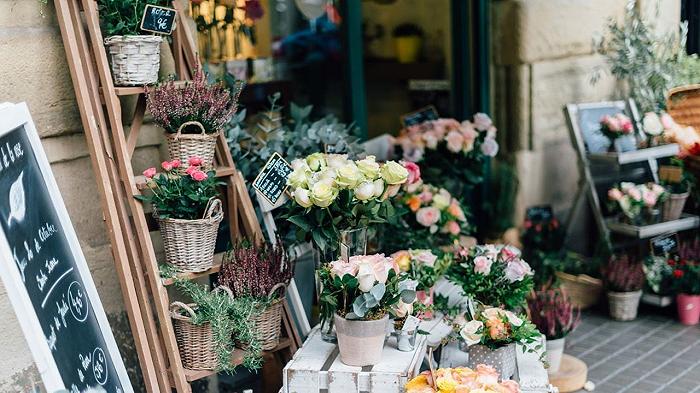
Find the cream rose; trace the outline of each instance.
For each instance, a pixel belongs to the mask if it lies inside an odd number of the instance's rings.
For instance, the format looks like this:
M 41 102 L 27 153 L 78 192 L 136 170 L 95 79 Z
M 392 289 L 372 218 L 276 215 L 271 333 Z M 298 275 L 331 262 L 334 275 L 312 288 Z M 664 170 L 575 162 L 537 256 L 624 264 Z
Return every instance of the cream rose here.
M 432 205 L 436 208 L 442 210 L 446 209 L 450 206 L 451 200 L 451 196 L 447 195 L 444 193 L 440 192 L 440 193 L 434 195 L 432 201 Z
M 479 332 L 484 326 L 482 322 L 477 320 L 473 320 L 468 322 L 464 325 L 460 331 L 460 335 L 468 346 L 474 345 L 480 343 L 482 336 Z
M 357 166 L 362 174 L 369 180 L 373 180 L 379 178 L 380 169 L 380 165 L 375 160 L 375 156 L 371 155 L 365 158 L 365 159 L 357 161 Z
M 338 169 L 348 163 L 348 160 L 347 155 L 341 154 L 327 154 L 325 157 L 327 165 L 331 168 Z
M 332 187 L 329 183 L 323 181 L 315 183 L 311 190 L 310 200 L 314 203 L 313 204 L 319 207 L 327 207 L 332 204 L 337 195 L 337 190 Z
M 305 208 L 311 207 L 313 203 L 312 202 L 311 203 L 309 190 L 305 189 L 306 188 L 298 188 L 293 191 L 293 197 L 296 203 Z
M 326 167 L 326 161 L 324 157 L 323 153 L 314 153 L 306 157 L 306 162 L 309 167 L 312 171 L 318 171 Z
M 345 165 L 337 169 L 337 175 L 335 179 L 336 183 L 339 187 L 352 189 L 358 185 L 363 179 L 363 175 L 360 171 L 355 163 L 350 161 Z
M 375 199 L 381 197 L 384 191 L 385 185 L 384 180 L 382 179 L 378 179 L 373 181 L 374 195 Z
M 293 171 L 290 175 L 286 183 L 291 186 L 296 188 L 307 187 L 310 176 L 309 170 L 305 168 L 301 167 Z
M 354 190 L 354 197 L 361 201 L 366 201 L 374 197 L 374 183 L 366 181 L 357 186 Z
M 381 177 L 385 180 L 387 184 L 391 185 L 402 184 L 406 182 L 408 178 L 408 170 L 398 163 L 394 161 L 388 161 L 381 167 L 380 171 Z

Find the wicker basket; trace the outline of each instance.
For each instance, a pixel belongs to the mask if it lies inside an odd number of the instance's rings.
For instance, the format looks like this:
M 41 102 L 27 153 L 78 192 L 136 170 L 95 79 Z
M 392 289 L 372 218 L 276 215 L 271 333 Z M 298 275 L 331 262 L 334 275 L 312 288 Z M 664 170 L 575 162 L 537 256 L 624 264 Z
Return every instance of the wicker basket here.
M 642 293 L 641 289 L 637 291 L 629 292 L 615 292 L 609 291 L 608 294 L 609 307 L 610 315 L 613 319 L 621 321 L 628 321 L 636 319 L 640 300 Z
M 662 217 L 663 221 L 678 220 L 681 216 L 684 208 L 688 197 L 690 192 L 686 192 L 681 194 L 671 194 L 667 201 L 663 204 Z
M 681 125 L 691 126 L 700 131 L 700 84 L 692 84 L 694 85 L 681 86 L 669 90 L 667 97 L 667 112 L 671 115 L 675 122 Z
M 204 127 L 200 122 L 194 121 L 190 121 L 182 124 L 174 134 L 170 133 L 166 133 L 169 156 L 171 160 L 178 159 L 185 164 L 189 157 L 196 156 L 202 159 L 204 168 L 213 168 L 216 143 L 219 135 L 218 131 L 214 133 L 207 133 Z M 186 126 L 196 126 L 201 130 L 201 134 L 181 134 Z
M 188 305 L 177 301 L 171 304 L 170 311 L 177 343 L 184 368 L 192 370 L 214 370 L 217 366 L 217 356 L 215 350 L 215 344 L 211 326 L 209 322 L 199 325 L 195 325 L 190 321 L 194 318 L 196 306 L 193 304 Z M 183 315 L 183 312 L 190 315 Z
M 598 303 L 603 290 L 603 284 L 601 280 L 584 274 L 578 275 L 574 275 L 562 272 L 556 272 L 556 275 L 559 279 L 562 286 L 570 297 L 572 303 L 582 309 L 587 309 Z
M 112 36 L 105 39 L 105 45 L 108 49 L 114 81 L 116 86 L 141 85 L 151 84 L 158 81 L 158 75 L 160 64 L 160 51 L 162 40 L 162 36 L 140 35 L 129 35 L 125 36 Z
M 203 219 L 190 220 L 167 218 L 156 217 L 159 223 L 165 251 L 166 262 L 172 265 L 181 272 L 198 272 L 210 269 L 213 265 L 213 257 L 219 224 L 223 218 L 222 202 L 214 197 L 208 204 Z
M 261 313 L 254 316 L 253 319 L 255 326 L 257 339 L 262 343 L 262 350 L 269 351 L 278 346 L 280 340 L 283 305 L 283 294 L 279 299 L 274 300 L 270 306 Z M 282 289 L 285 290 L 287 286 L 283 283 L 279 283 L 272 288 L 269 294 L 270 297 L 278 290 Z M 246 344 L 236 341 L 236 345 L 243 349 L 248 348 Z

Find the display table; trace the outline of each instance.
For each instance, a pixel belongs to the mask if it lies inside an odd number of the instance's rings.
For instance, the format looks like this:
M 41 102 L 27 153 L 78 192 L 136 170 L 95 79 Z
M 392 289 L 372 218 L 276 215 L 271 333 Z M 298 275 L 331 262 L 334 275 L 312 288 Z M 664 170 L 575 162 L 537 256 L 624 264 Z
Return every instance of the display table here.
M 340 360 L 337 345 L 322 341 L 318 325 L 311 332 L 301 348 L 294 354 L 293 359 L 284 367 L 282 393 L 317 393 L 323 389 L 327 389 L 328 393 L 372 392 L 383 393 L 403 392 L 403 388 L 406 382 L 418 374 L 426 352 L 426 336 L 417 335 L 415 349 L 410 352 L 398 351 L 395 337 L 390 337 L 385 344 L 381 362 L 377 365 L 365 367 L 356 367 L 344 365 Z

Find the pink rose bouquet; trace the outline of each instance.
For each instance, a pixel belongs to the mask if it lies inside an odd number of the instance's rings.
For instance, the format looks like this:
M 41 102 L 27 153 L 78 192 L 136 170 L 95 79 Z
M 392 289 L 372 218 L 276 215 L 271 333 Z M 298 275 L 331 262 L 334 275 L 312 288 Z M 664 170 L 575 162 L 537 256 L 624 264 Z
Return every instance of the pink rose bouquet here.
M 642 214 L 658 207 L 668 198 L 668 193 L 664 187 L 654 183 L 638 184 L 627 182 L 622 182 L 619 187 L 614 187 L 608 190 L 608 198 L 610 202 L 610 210 L 614 212 L 620 212 L 630 221 L 638 221 Z
M 614 115 L 605 115 L 600 120 L 600 132 L 604 135 L 612 142 L 616 139 L 623 136 L 631 134 L 634 132 L 634 127 L 632 122 L 629 117 L 621 113 Z
M 426 182 L 448 189 L 453 195 L 461 195 L 483 181 L 483 169 L 487 158 L 496 156 L 500 147 L 496 140 L 497 130 L 489 116 L 483 113 L 476 113 L 471 121 L 467 120 L 460 122 L 454 119 L 443 118 L 407 127 L 401 131 L 395 142 L 400 149 L 404 159 L 408 161 L 423 163 L 423 176 Z
M 455 261 L 448 270 L 446 274 L 449 280 L 462 287 L 464 293 L 468 294 L 481 303 L 499 305 L 511 310 L 524 306 L 527 294 L 532 290 L 534 273 L 528 264 L 521 257 L 519 250 L 511 246 L 482 245 L 484 246 L 475 246 L 469 249 L 463 248 L 455 255 Z
M 214 171 L 205 172 L 202 166 L 202 159 L 194 156 L 189 158 L 187 163 L 183 163 L 179 160 L 165 161 L 160 165 L 164 172 L 158 174 L 156 168 L 149 168 L 144 171 L 143 175 L 150 193 L 136 196 L 139 200 L 152 203 L 155 212 L 159 217 L 191 220 L 202 218 L 210 200 L 218 196 L 217 186 L 224 184 L 217 180 Z M 186 166 L 185 171 L 180 170 Z
M 425 371 L 420 374 L 408 382 L 405 386 L 406 393 L 511 393 L 520 393 L 521 390 L 517 382 L 510 380 L 504 380 L 499 383 L 499 374 L 493 367 L 479 363 L 474 370 L 466 367 L 452 368 L 442 368 L 435 370 L 434 374 L 430 371 Z

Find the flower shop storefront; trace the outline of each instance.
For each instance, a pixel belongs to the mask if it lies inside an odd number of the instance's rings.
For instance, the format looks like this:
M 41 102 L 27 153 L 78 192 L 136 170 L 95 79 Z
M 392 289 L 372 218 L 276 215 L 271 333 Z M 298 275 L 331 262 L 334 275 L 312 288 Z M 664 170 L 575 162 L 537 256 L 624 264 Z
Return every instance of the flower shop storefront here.
M 0 183 L 7 184 L 0 198 L 0 252 L 13 263 L 0 268 L 0 275 L 46 392 L 408 392 L 562 392 L 592 389 L 584 362 L 566 353 L 570 335 L 590 313 L 605 312 L 615 321 L 635 321 L 641 303 L 645 313 L 678 314 L 679 323 L 692 327 L 700 322 L 700 245 L 697 188 L 700 135 L 694 128 L 700 91 L 692 82 L 700 61 L 683 50 L 670 56 L 650 55 L 669 76 L 669 86 L 642 83 L 619 63 L 630 34 L 640 35 L 639 46 L 684 42 L 684 36 L 656 36 L 632 5 L 620 21 L 611 22 L 598 48 L 615 77 L 630 87 L 619 101 L 560 102 L 561 116 L 581 177 L 566 218 L 547 200 L 529 206 L 515 218 L 518 189 L 510 117 L 492 111 L 489 69 L 491 2 L 436 1 L 431 11 L 420 1 L 410 12 L 397 1 L 340 2 L 308 0 L 282 1 L 54 0 L 55 13 L 96 186 L 90 193 L 97 199 L 113 263 L 108 281 L 89 265 L 93 251 L 83 239 L 81 216 L 68 211 L 59 186 L 65 179 L 48 161 L 56 147 L 41 138 L 41 112 L 24 104 L 0 104 Z M 106 282 L 113 282 L 122 298 L 126 325 L 117 329 L 106 298 L 100 296 Z M 426 16 L 447 23 L 448 30 L 436 29 Z

